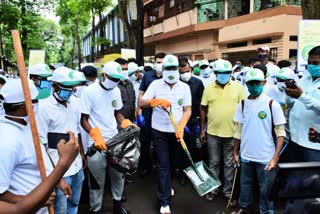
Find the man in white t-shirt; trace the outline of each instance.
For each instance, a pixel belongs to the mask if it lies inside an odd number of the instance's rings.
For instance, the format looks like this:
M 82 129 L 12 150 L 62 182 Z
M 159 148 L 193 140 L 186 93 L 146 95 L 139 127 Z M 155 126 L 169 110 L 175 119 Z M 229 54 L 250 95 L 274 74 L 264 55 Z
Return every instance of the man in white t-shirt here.
M 89 176 L 90 202 L 90 213 L 96 213 L 100 212 L 102 205 L 105 181 L 105 177 L 107 164 L 106 156 L 105 152 L 107 148 L 108 141 L 118 133 L 117 122 L 121 123 L 121 128 L 125 128 L 133 124 L 132 122 L 124 118 L 120 111 L 123 107 L 120 90 L 117 86 L 121 78 L 123 78 L 123 72 L 119 63 L 112 61 L 105 64 L 103 69 L 102 80 L 91 85 L 86 88 L 81 95 L 81 105 L 80 109 L 81 115 L 81 125 L 83 128 L 90 136 L 88 143 L 88 147 L 92 147 L 93 143 L 96 149 L 100 150 L 90 157 L 87 157 L 88 167 L 91 173 Z M 125 214 L 129 213 L 122 205 L 121 200 L 124 187 L 124 175 L 111 167 L 108 167 L 111 183 L 111 188 L 113 203 L 113 214 Z M 93 185 L 94 182 L 99 185 Z
M 4 108 L 5 113 L 4 117 L 0 119 L 0 136 L 1 140 L 0 147 L 0 200 L 12 203 L 16 203 L 29 193 L 37 186 L 41 183 L 41 179 L 32 137 L 31 128 L 29 124 L 23 91 L 21 81 L 20 79 L 7 80 L 7 83 L 1 88 L 0 93 Z M 52 167 L 48 156 L 43 145 L 41 145 L 42 153 L 47 175 L 51 173 Z M 30 79 L 29 84 L 31 97 L 34 101 L 39 93 L 31 80 Z M 47 213 L 47 208 L 42 208 L 36 213 Z
M 56 165 L 60 157 L 56 148 L 48 139 L 48 133 L 60 133 L 64 134 L 71 130 L 77 137 L 79 133 L 77 126 L 77 119 L 70 105 L 69 100 L 73 93 L 73 86 L 81 83 L 75 79 L 73 70 L 66 67 L 59 67 L 54 72 L 52 76 L 52 95 L 42 102 L 39 109 L 39 115 L 37 123 L 41 142 L 48 146 L 48 153 L 53 161 Z M 64 175 L 64 179 L 71 188 L 72 190 L 72 197 L 68 198 L 61 189 L 56 189 L 57 196 L 54 204 L 55 212 L 57 214 L 76 214 L 78 211 L 78 207 L 81 195 L 82 183 L 84 179 L 82 160 L 80 153 L 68 170 Z
M 249 90 L 250 96 L 239 104 L 234 115 L 234 120 L 236 125 L 234 134 L 235 142 L 233 156 L 233 161 L 239 166 L 241 161 L 240 190 L 240 197 L 239 204 L 241 208 L 238 213 L 246 213 L 254 201 L 254 178 L 257 176 L 260 189 L 259 209 L 260 213 L 274 213 L 273 202 L 268 199 L 266 186 L 270 183 L 270 179 L 274 173 L 274 169 L 278 162 L 281 150 L 284 144 L 285 130 L 284 126 L 286 122 L 281 106 L 276 102 L 272 102 L 270 98 L 263 94 L 263 86 L 266 82 L 263 72 L 258 69 L 253 69 L 247 72 L 246 79 L 246 84 Z M 275 136 L 277 140 L 276 146 L 274 140 Z M 275 134 L 273 137 L 273 130 Z M 239 156 L 240 149 L 240 158 Z
M 170 214 L 170 201 L 172 184 L 171 179 L 171 163 L 170 158 L 174 153 L 176 157 L 181 157 L 182 150 L 177 142 L 177 138 L 180 139 L 183 137 L 184 130 L 191 115 L 191 94 L 189 86 L 185 83 L 179 81 L 180 76 L 178 69 L 179 65 L 177 57 L 168 54 L 164 59 L 162 64 L 163 70 L 163 79 L 155 80 L 153 81 L 141 99 L 139 104 L 141 108 L 148 108 L 153 107 L 152 122 L 152 132 L 154 139 L 154 148 L 157 155 L 159 181 L 158 198 L 161 206 L 160 211 L 161 214 Z M 178 125 L 179 132 L 175 133 L 175 130 L 167 113 L 163 108 L 167 109 L 170 107 Z
M 52 81 L 48 79 L 48 78 L 52 76 L 52 72 L 47 64 L 37 64 L 35 65 L 30 67 L 28 71 L 29 77 L 34 83 L 36 86 L 39 92 L 39 99 L 44 99 L 49 97 L 51 93 L 51 89 Z
M 199 63 L 200 71 L 200 75 L 199 77 L 203 83 L 204 87 L 205 87 L 214 82 L 215 80 L 216 79 L 214 74 L 212 68 L 209 63 L 208 60 L 201 60 Z

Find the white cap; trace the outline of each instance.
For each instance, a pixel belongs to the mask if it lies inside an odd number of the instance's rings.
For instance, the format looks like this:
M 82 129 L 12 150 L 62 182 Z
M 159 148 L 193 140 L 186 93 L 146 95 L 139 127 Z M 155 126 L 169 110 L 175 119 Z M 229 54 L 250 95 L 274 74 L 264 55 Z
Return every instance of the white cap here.
M 162 65 L 163 68 L 170 67 L 178 67 L 179 65 L 178 58 L 176 56 L 172 55 L 166 55 L 163 60 Z
M 285 67 L 281 69 L 275 74 L 275 77 L 283 80 L 294 79 L 296 78 L 294 71 L 290 68 L 289 67 Z
M 265 80 L 264 75 L 264 74 L 260 69 L 254 68 L 252 69 L 250 69 L 246 74 L 246 82 L 253 81 L 263 81 Z
M 85 76 L 83 72 L 81 72 L 74 70 L 73 72 L 74 80 L 77 81 L 82 82 L 86 82 L 87 81 Z
M 209 61 L 207 60 L 201 60 L 199 63 L 199 67 L 203 66 L 204 65 L 210 66 L 209 65 Z
M 137 64 L 133 62 L 129 62 L 131 63 L 128 63 L 128 75 L 130 75 L 136 71 L 140 69 L 139 68 Z
M 230 71 L 231 73 L 232 69 L 232 64 L 228 61 L 223 59 L 219 59 L 215 61 L 214 62 L 212 66 L 213 67 L 213 71 L 222 72 L 226 72 Z
M 145 63 L 144 66 L 145 67 L 149 66 L 150 67 L 153 69 L 154 69 L 154 64 L 152 63 Z
M 258 51 L 261 49 L 265 51 L 266 51 L 270 52 L 270 48 L 266 45 L 262 45 L 264 46 L 259 46 L 261 47 L 257 48 L 257 52 Z
M 277 65 L 269 64 L 271 65 L 267 66 L 267 75 L 265 76 L 270 77 L 275 77 L 275 76 L 280 70 L 280 69 Z
M 37 64 L 29 68 L 29 70 L 28 70 L 30 75 L 35 75 L 45 77 L 52 76 L 52 71 L 51 71 L 49 66 L 46 64 Z
M 232 71 L 234 71 L 239 68 L 241 69 L 241 65 L 237 64 L 232 67 Z
M 66 86 L 71 86 L 79 84 L 80 82 L 76 80 L 74 76 L 74 71 L 71 69 L 63 66 L 58 68 L 53 72 L 52 78 L 52 82 L 56 82 Z
M 144 66 L 139 66 L 138 68 L 140 72 L 144 70 Z
M 122 68 L 120 64 L 114 61 L 110 61 L 105 64 L 103 68 L 103 72 L 111 77 L 111 78 L 120 79 L 124 78 L 126 76 L 123 73 L 123 72 Z
M 20 79 L 11 79 L 7 81 L 1 89 L 0 92 L 4 99 L 4 103 L 9 103 L 11 104 L 16 103 L 20 103 L 25 101 L 25 99 L 23 91 L 22 84 Z M 31 99 L 36 99 L 39 93 L 32 80 L 28 80 L 31 97 Z
M 7 82 L 7 78 L 3 75 L 0 74 L 0 79 L 2 79 L 6 82 Z
M 199 65 L 199 61 L 198 60 L 194 60 L 196 61 L 193 61 L 193 66 L 198 65 Z
M 190 60 L 188 60 L 188 62 L 191 68 L 195 67 L 194 66 L 194 63 Z

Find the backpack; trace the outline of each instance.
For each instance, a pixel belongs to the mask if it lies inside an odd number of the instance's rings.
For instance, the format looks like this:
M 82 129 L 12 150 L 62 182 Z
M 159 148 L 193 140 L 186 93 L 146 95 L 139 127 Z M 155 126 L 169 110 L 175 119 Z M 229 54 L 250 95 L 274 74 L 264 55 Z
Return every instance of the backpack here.
M 275 126 L 274 125 L 273 119 L 272 106 L 273 101 L 272 98 L 269 102 L 269 107 L 271 114 L 272 131 L 272 135 L 274 139 L 276 139 L 276 135 L 274 129 Z M 244 111 L 244 98 L 241 102 L 242 110 L 242 115 Z

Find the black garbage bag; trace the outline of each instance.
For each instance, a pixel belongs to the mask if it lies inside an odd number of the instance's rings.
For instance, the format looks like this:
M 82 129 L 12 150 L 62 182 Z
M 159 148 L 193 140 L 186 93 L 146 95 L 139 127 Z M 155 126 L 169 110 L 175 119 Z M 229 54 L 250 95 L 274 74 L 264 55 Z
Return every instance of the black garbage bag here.
M 140 150 L 141 146 L 139 138 L 140 128 L 135 126 L 130 126 L 124 129 L 123 129 L 116 135 L 111 139 L 107 143 L 107 148 L 106 156 L 108 163 L 112 167 L 118 171 L 125 174 L 131 174 L 135 173 L 138 167 L 139 160 L 140 156 Z M 94 147 L 94 145 L 88 149 L 87 155 L 90 156 L 94 155 L 97 150 Z

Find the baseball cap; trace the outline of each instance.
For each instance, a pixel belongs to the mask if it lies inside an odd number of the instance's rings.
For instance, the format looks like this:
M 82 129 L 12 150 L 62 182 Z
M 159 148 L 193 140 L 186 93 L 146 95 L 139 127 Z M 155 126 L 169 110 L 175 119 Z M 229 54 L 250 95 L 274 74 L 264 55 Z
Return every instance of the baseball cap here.
M 222 72 L 226 72 L 230 71 L 231 73 L 232 69 L 232 65 L 229 61 L 221 59 L 219 59 L 215 61 L 214 62 L 212 66 L 213 67 L 213 71 Z
M 254 68 L 250 70 L 249 70 L 246 75 L 246 82 L 253 81 L 263 81 L 265 80 L 263 72 L 260 69 Z
M 81 72 L 83 72 L 86 78 L 87 77 L 97 77 L 98 75 L 97 67 L 96 69 L 94 66 L 88 65 L 84 67 L 81 69 Z
M 276 65 L 269 65 L 267 68 L 267 75 L 265 76 L 270 77 L 275 77 L 275 75 L 279 72 L 280 68 Z
M 22 84 L 20 79 L 9 79 L 3 86 L 0 91 L 0 94 L 3 96 L 4 100 L 3 102 L 6 103 L 11 103 L 9 104 L 24 102 L 25 100 L 24 94 L 23 91 Z M 32 99 L 36 99 L 39 93 L 37 89 L 32 80 L 28 80 L 31 98 Z
M 30 67 L 29 70 L 29 74 L 31 75 L 35 75 L 43 77 L 47 77 L 52 76 L 52 72 L 50 68 L 47 64 L 37 64 L 35 65 Z
M 209 66 L 209 61 L 207 60 L 201 60 L 199 63 L 199 67 L 203 66 L 204 65 Z
M 73 71 L 73 74 L 75 81 L 84 82 L 86 82 L 87 81 L 85 76 L 83 72 L 75 71 Z
M 3 75 L 0 74 L 0 79 L 2 79 L 6 82 L 7 82 L 7 78 Z
M 258 46 L 257 51 L 259 51 L 260 49 L 270 52 L 270 48 L 266 45 L 264 45 L 259 47 Z
M 58 68 L 53 72 L 52 78 L 52 82 L 56 82 L 61 84 L 65 86 L 72 86 L 80 83 L 80 81 L 76 80 L 74 75 L 74 71 L 71 69 L 63 66 Z
M 128 74 L 129 76 L 136 71 L 139 70 L 139 66 L 135 63 L 134 62 L 130 62 L 129 64 L 128 62 Z
M 172 55 L 166 55 L 163 60 L 162 65 L 163 68 L 170 67 L 178 67 L 179 65 L 178 58 L 176 56 Z
M 103 72 L 111 77 L 111 78 L 120 79 L 125 77 L 123 73 L 122 68 L 120 64 L 114 61 L 110 61 L 105 64 L 103 68 Z
M 294 71 L 290 68 L 289 67 L 285 67 L 283 68 L 278 71 L 279 72 L 275 74 L 275 77 L 283 80 L 294 79 L 295 79 L 295 75 Z

